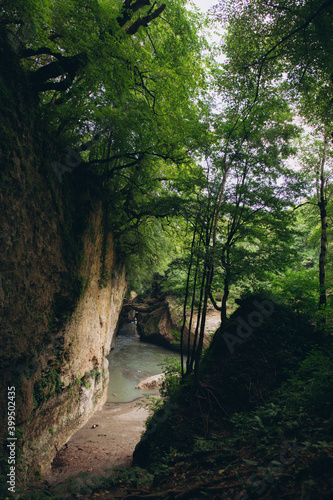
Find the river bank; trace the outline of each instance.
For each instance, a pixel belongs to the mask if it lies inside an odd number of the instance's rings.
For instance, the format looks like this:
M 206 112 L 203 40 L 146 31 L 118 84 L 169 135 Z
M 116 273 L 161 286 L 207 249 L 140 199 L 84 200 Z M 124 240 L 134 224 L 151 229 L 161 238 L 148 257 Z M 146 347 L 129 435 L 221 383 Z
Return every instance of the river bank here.
M 120 466 L 127 466 L 131 464 L 133 451 L 144 429 L 144 424 L 150 412 L 145 408 L 138 405 L 138 400 L 127 403 L 105 403 L 101 410 L 96 412 L 80 430 L 75 433 L 62 449 L 58 451 L 50 470 L 46 472 L 43 479 L 52 484 L 60 484 L 76 476 L 81 472 L 85 472 L 92 476 L 108 475 L 109 469 Z
M 83 427 L 78 430 L 62 448 L 58 450 L 49 470 L 44 471 L 43 479 L 54 485 L 61 484 L 83 472 L 93 476 L 97 476 L 110 474 L 110 469 L 121 466 L 129 467 L 132 461 L 132 457 L 135 447 L 140 440 L 149 411 L 139 403 L 144 400 L 145 394 L 158 396 L 159 392 L 158 388 L 140 390 L 136 389 L 137 384 L 148 377 L 162 372 L 161 363 L 166 355 L 179 358 L 179 354 L 158 346 L 141 341 L 137 333 L 135 323 L 129 323 L 123 327 L 117 336 L 115 347 L 109 357 L 109 363 L 110 383 L 107 395 L 107 401 L 100 410 L 96 411 Z

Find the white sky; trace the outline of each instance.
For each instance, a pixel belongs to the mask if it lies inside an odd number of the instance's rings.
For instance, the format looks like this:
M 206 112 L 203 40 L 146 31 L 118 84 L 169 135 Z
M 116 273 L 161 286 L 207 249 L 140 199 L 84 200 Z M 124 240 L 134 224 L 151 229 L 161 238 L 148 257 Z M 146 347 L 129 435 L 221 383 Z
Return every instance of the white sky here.
M 215 23 L 215 27 L 213 24 L 210 30 L 205 30 L 205 35 L 207 40 L 215 44 L 219 45 L 221 40 L 221 34 L 218 34 L 219 28 L 221 29 L 219 25 Z M 219 0 L 188 0 L 188 2 L 193 4 L 203 12 L 207 12 L 210 8 L 219 3 Z M 226 57 L 221 54 L 216 57 L 217 61 L 222 63 Z
M 218 3 L 218 0 L 192 0 L 195 5 L 203 11 L 205 12 L 206 11 L 213 6 Z

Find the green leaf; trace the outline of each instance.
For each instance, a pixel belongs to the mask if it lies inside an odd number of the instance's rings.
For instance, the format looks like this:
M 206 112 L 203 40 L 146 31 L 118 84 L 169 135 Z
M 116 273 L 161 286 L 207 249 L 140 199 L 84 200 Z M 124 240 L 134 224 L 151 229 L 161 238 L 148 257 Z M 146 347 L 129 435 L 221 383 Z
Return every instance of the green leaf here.
M 246 459 L 242 459 L 246 464 L 251 465 L 257 466 L 258 464 L 258 462 L 257 461 L 253 461 Z

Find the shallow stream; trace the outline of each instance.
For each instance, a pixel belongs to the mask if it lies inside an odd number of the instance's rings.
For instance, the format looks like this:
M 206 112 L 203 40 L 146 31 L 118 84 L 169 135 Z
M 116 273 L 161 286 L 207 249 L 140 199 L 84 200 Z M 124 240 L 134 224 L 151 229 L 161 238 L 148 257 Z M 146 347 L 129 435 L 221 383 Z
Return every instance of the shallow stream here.
M 148 377 L 162 373 L 164 368 L 161 365 L 165 356 L 171 356 L 180 359 L 179 353 L 140 340 L 135 323 L 129 323 L 120 330 L 116 338 L 115 348 L 111 352 L 108 358 L 109 362 L 110 383 L 108 390 L 108 402 L 129 402 L 144 394 L 158 395 L 159 391 L 157 389 L 151 390 L 139 390 L 135 388 L 140 381 Z

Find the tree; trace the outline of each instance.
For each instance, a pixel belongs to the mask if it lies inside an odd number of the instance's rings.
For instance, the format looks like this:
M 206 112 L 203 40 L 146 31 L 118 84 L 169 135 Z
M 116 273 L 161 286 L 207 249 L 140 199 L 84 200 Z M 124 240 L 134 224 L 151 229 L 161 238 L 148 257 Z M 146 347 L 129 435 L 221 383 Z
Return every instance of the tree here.
M 66 91 L 71 88 L 76 78 L 86 71 L 88 64 L 96 53 L 97 45 L 103 45 L 107 51 L 111 48 L 106 38 L 117 38 L 122 36 L 121 31 L 129 35 L 135 35 L 141 26 L 145 28 L 165 10 L 166 4 L 156 5 L 156 1 L 152 6 L 149 0 L 125 0 L 120 7 L 118 1 L 118 15 L 115 19 L 109 12 L 106 5 L 95 0 L 65 2 L 61 1 L 53 2 L 47 1 L 42 11 L 42 16 L 36 9 L 40 6 L 32 2 L 23 9 L 24 14 L 22 18 L 18 17 L 22 12 L 22 2 L 18 1 L 14 2 L 4 2 L 3 9 L 4 18 L 7 24 L 15 26 L 12 36 L 18 43 L 17 47 L 20 57 L 24 59 L 33 57 L 35 69 L 31 74 L 31 81 L 34 88 L 38 91 L 54 90 L 61 91 Z M 23 40 L 19 37 L 28 35 L 28 40 Z M 88 39 L 88 43 L 81 38 L 85 35 Z M 110 52 L 111 57 L 117 57 Z M 117 13 L 114 8 L 113 14 Z M 35 35 L 34 39 L 30 36 Z
M 72 145 L 80 145 L 98 134 L 111 143 L 110 159 L 115 155 L 118 161 L 125 145 L 134 145 L 128 153 L 152 152 L 152 139 L 159 141 L 157 148 L 163 157 L 179 157 L 179 151 L 174 151 L 174 146 L 179 149 L 182 139 L 188 146 L 195 135 L 200 112 L 198 99 L 200 88 L 204 87 L 203 68 L 205 63 L 202 59 L 201 52 L 204 42 L 198 36 L 199 19 L 185 10 L 185 0 L 170 0 L 160 6 L 144 0 L 109 3 L 95 0 L 85 2 L 81 0 L 46 2 L 42 11 L 38 12 L 38 4 L 32 1 L 23 7 L 21 1 L 3 2 L 2 15 L 15 51 L 22 59 L 22 63 L 29 73 L 33 88 L 40 93 L 40 98 L 49 123 L 62 135 L 67 131 L 67 140 Z M 141 144 L 134 144 L 131 136 L 132 124 L 140 130 Z M 134 137 L 138 141 L 137 129 Z M 125 126 L 129 132 L 124 134 Z
M 220 20 L 227 29 L 225 44 L 228 48 L 228 54 L 235 72 L 254 77 L 252 101 L 259 99 L 263 81 L 269 76 L 278 75 L 286 77 L 293 98 L 298 98 L 304 106 L 303 110 L 327 124 L 332 122 L 333 68 L 332 49 L 333 45 L 332 24 L 333 4 L 332 0 L 291 1 L 279 0 L 277 2 L 250 0 L 236 2 L 220 1 L 214 11 L 216 19 Z
M 323 143 L 320 155 L 316 155 L 317 172 L 316 177 L 316 204 L 319 209 L 321 220 L 321 240 L 319 262 L 319 308 L 322 309 L 326 303 L 325 265 L 327 249 L 327 205 L 330 196 L 327 191 L 328 186 L 324 171 L 327 160 L 327 149 L 329 138 L 332 133 L 333 105 L 333 60 L 332 55 L 333 43 L 332 28 L 333 0 L 289 1 L 281 0 L 275 1 L 241 0 L 237 2 L 222 0 L 213 10 L 215 19 L 221 22 L 226 31 L 221 49 L 227 54 L 229 76 L 237 75 L 238 81 L 247 80 L 248 99 L 242 103 L 242 112 L 251 114 L 256 105 L 265 99 L 266 88 L 274 82 L 281 82 L 285 89 L 285 100 L 293 106 L 294 112 L 306 118 L 308 125 L 315 127 L 319 126 L 325 129 L 326 138 Z M 313 161 L 309 161 L 310 170 L 313 169 Z M 301 149 L 310 147 L 302 144 Z M 307 195 L 312 195 L 310 188 Z
M 319 297 L 318 306 L 319 310 L 324 309 L 327 301 L 326 266 L 328 243 L 327 237 L 328 219 L 328 206 L 333 194 L 333 189 L 331 180 L 332 176 L 332 162 L 333 158 L 331 145 L 328 138 L 328 131 L 318 126 L 317 130 L 314 129 L 302 142 L 303 150 L 300 156 L 300 160 L 302 167 L 310 182 L 313 190 L 313 198 L 310 197 L 306 203 L 314 205 L 318 208 L 320 220 L 320 249 L 318 261 L 319 277 Z
M 229 150 L 227 158 L 223 165 L 223 173 L 228 172 L 224 185 L 224 192 L 221 203 L 218 207 L 218 214 L 215 233 L 213 238 L 214 260 L 211 276 L 211 283 L 214 289 L 214 272 L 219 269 L 219 277 L 225 283 L 221 306 L 217 306 L 216 301 L 211 297 L 215 307 L 221 311 L 222 322 L 226 319 L 226 306 L 231 283 L 235 284 L 241 280 L 261 275 L 263 281 L 266 269 L 283 266 L 283 255 L 288 256 L 287 244 L 290 239 L 289 227 L 293 217 L 287 209 L 296 202 L 302 188 L 302 182 L 296 172 L 286 166 L 285 161 L 294 151 L 291 142 L 297 133 L 297 129 L 292 125 L 292 115 L 288 106 L 282 97 L 283 89 L 274 84 L 268 87 L 260 102 L 253 106 L 250 112 L 238 117 L 239 128 L 234 129 L 232 135 L 223 133 L 221 137 L 221 147 L 224 155 Z M 238 88 L 231 105 L 236 109 L 247 109 L 244 103 L 248 96 L 248 89 L 242 94 Z M 225 129 L 229 130 L 227 122 L 225 118 Z M 217 164 L 217 176 L 219 173 L 219 164 Z
M 200 175 L 191 158 L 203 144 L 203 135 L 207 127 L 204 117 L 209 111 L 200 97 L 205 86 L 203 69 L 206 63 L 201 51 L 206 42 L 198 36 L 199 17 L 186 10 L 184 0 L 168 0 L 162 3 L 152 3 L 147 0 L 109 2 L 100 0 L 73 0 L 69 2 L 61 0 L 44 2 L 42 10 L 38 10 L 38 2 L 33 1 L 26 3 L 17 0 L 2 3 L 1 15 L 13 47 L 28 75 L 33 91 L 38 93 L 45 125 L 57 139 L 66 144 L 63 155 L 54 162 L 55 172 L 60 181 L 74 175 L 89 180 L 91 191 L 92 185 L 105 206 L 107 227 L 113 231 L 122 255 L 139 250 L 138 243 L 150 233 L 143 229 L 145 224 L 152 224 L 152 217 L 160 219 L 180 212 L 185 198 L 176 185 L 181 177 L 189 195 L 189 185 Z
M 185 297 L 184 320 L 187 301 L 191 303 L 190 325 L 192 318 L 193 304 L 197 304 L 198 314 L 193 351 L 187 363 L 187 372 L 194 370 L 197 377 L 205 323 L 205 318 L 209 297 L 221 313 L 223 322 L 226 318 L 226 308 L 231 284 L 236 283 L 244 273 L 248 276 L 259 275 L 258 267 L 282 267 L 286 264 L 280 242 L 291 243 L 286 221 L 292 221 L 292 214 L 287 210 L 295 203 L 301 192 L 302 184 L 296 173 L 284 163 L 293 150 L 289 142 L 295 137 L 295 128 L 291 122 L 292 115 L 285 97 L 288 93 L 286 82 L 281 76 L 281 65 L 266 68 L 265 64 L 252 67 L 248 63 L 249 55 L 258 57 L 256 38 L 261 52 L 267 50 L 271 40 L 260 41 L 260 36 L 256 33 L 250 43 L 242 38 L 244 22 L 249 22 L 245 32 L 250 32 L 250 22 L 259 25 L 263 19 L 249 16 L 237 24 L 239 19 L 235 13 L 224 47 L 226 58 L 225 64 L 214 72 L 214 87 L 222 101 L 222 109 L 212 124 L 214 140 L 209 152 L 211 167 L 207 171 L 207 185 L 201 197 L 201 215 L 193 220 L 193 237 Z M 216 303 L 213 293 L 222 282 L 223 291 L 221 306 Z

